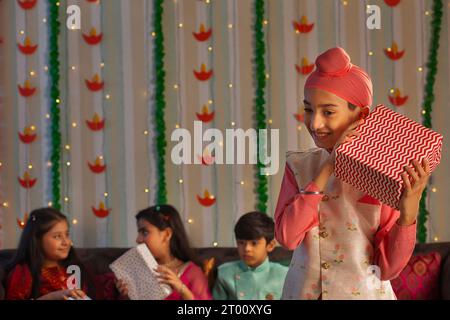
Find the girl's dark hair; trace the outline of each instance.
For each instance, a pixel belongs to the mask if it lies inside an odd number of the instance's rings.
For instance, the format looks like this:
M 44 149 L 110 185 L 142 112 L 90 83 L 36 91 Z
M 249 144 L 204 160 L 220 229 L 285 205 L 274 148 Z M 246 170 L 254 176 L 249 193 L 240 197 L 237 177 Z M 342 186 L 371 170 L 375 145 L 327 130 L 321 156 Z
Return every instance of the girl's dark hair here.
M 67 221 L 66 216 L 56 209 L 48 207 L 33 210 L 30 215 L 22 232 L 18 248 L 14 257 L 5 269 L 9 272 L 18 264 L 24 264 L 28 266 L 30 270 L 32 278 L 32 283 L 31 298 L 35 299 L 39 297 L 39 292 L 41 283 L 40 279 L 44 258 L 42 247 L 42 238 L 55 224 L 61 221 Z M 71 245 L 67 258 L 59 263 L 64 269 L 71 265 L 76 265 L 80 267 L 81 275 L 81 288 L 83 288 L 83 283 L 87 281 L 88 295 L 93 295 L 92 278 L 77 256 L 73 247 Z
M 155 205 L 140 211 L 136 216 L 136 221 L 143 219 L 162 231 L 168 228 L 172 228 L 172 235 L 169 243 L 171 254 L 178 259 L 184 262 L 191 261 L 201 267 L 199 260 L 190 246 L 188 238 L 179 213 L 172 205 Z
M 353 103 L 348 102 L 348 105 L 349 109 L 353 111 L 354 110 L 358 107 L 352 104 Z
M 255 212 L 250 212 L 243 215 L 240 218 L 237 222 L 234 229 L 236 240 L 256 240 L 265 237 L 267 244 L 274 239 L 274 223 L 273 219 L 266 214 L 258 211 L 253 211 Z

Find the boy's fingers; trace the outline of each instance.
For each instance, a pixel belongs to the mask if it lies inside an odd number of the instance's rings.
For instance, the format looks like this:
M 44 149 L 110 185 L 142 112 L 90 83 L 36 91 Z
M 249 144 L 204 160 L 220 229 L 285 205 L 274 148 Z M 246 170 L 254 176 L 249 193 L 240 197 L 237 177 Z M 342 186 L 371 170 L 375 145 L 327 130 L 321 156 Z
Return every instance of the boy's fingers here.
M 407 166 L 405 166 L 405 171 L 407 171 L 407 172 L 411 178 L 413 178 L 414 181 L 418 181 L 419 179 L 418 175 L 417 174 L 414 170 Z
M 427 175 L 430 175 L 430 170 L 431 172 L 430 165 L 428 159 L 424 158 L 422 162 L 422 166 L 423 166 L 425 171 Z
M 405 186 L 405 188 L 409 190 L 410 188 L 411 190 L 411 184 L 409 180 L 409 178 L 408 178 L 406 173 L 402 173 L 401 176 Z
M 414 160 L 413 163 L 413 165 L 415 169 L 418 174 L 419 177 L 423 177 L 427 175 L 426 174 L 422 167 L 419 163 L 419 162 Z

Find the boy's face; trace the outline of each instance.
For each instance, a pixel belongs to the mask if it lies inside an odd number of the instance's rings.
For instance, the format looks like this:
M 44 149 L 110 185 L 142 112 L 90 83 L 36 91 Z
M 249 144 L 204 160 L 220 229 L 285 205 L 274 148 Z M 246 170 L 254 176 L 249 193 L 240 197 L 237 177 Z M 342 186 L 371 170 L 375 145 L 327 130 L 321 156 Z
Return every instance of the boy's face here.
M 257 267 L 264 262 L 267 257 L 269 252 L 273 250 L 275 246 L 275 240 L 272 240 L 269 244 L 263 236 L 261 238 L 253 240 L 246 240 L 238 239 L 237 242 L 238 253 L 241 260 L 245 262 L 249 267 L 253 268 Z
M 332 150 L 337 141 L 353 122 L 357 121 L 361 111 L 358 107 L 354 110 L 349 109 L 347 101 L 333 94 L 323 90 L 315 88 L 307 88 L 305 91 L 305 98 L 304 103 L 305 111 L 304 122 L 317 147 Z

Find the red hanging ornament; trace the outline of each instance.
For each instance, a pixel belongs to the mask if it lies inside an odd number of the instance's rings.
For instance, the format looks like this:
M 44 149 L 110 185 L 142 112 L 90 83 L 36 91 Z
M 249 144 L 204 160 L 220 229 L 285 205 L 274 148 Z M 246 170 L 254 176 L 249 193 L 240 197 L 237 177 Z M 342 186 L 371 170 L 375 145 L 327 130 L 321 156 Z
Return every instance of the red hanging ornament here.
M 19 132 L 19 139 L 25 144 L 30 144 L 36 140 L 37 135 L 35 132 L 35 128 L 34 126 L 25 127 L 23 133 Z
M 106 165 L 101 163 L 103 162 L 102 161 L 100 157 L 97 157 L 94 163 L 95 164 L 92 164 L 88 162 L 88 165 L 90 169 L 93 173 L 98 174 L 103 173 L 106 169 Z
M 95 45 L 101 42 L 102 40 L 103 35 L 102 33 L 98 34 L 97 33 L 96 29 L 94 28 L 95 27 L 91 28 L 89 35 L 85 34 L 83 34 L 83 37 L 86 43 L 90 45 Z
M 401 97 L 401 92 L 400 90 L 396 88 L 393 95 L 389 95 L 389 101 L 395 106 L 399 107 L 404 105 L 408 99 L 408 95 L 402 96 Z
M 213 73 L 213 70 L 206 71 L 206 67 L 205 64 L 202 63 L 201 67 L 201 71 L 199 72 L 195 70 L 193 71 L 196 78 L 201 81 L 206 81 L 210 79 Z
M 402 0 L 384 0 L 384 1 L 388 6 L 393 7 L 397 6 L 400 2 Z
M 99 75 L 97 74 L 95 74 L 91 81 L 90 81 L 86 79 L 85 80 L 86 85 L 89 90 L 94 92 L 102 90 L 104 86 L 104 82 L 102 81 L 101 80 Z
M 105 119 L 100 119 L 99 115 L 96 113 L 95 113 L 91 121 L 87 120 L 86 119 L 86 123 L 89 129 L 93 131 L 99 131 L 103 129 L 105 125 Z
M 27 223 L 28 219 L 28 215 L 29 214 L 25 213 L 23 220 L 19 218 L 17 218 L 17 223 L 19 228 L 23 230 L 25 227 Z
M 392 46 L 388 48 L 385 48 L 384 51 L 387 57 L 392 60 L 398 60 L 402 58 L 405 52 L 405 50 L 401 51 L 398 50 L 398 46 L 396 42 L 394 41 L 392 44 Z
M 36 50 L 38 46 L 37 44 L 35 45 L 32 44 L 31 40 L 27 37 L 26 37 L 23 45 L 19 43 L 18 42 L 18 47 L 20 52 L 26 55 L 30 55 L 34 53 Z
M 26 171 L 23 176 L 23 178 L 18 177 L 18 180 L 21 186 L 26 189 L 30 189 L 34 186 L 37 181 L 37 178 L 32 178 L 28 171 Z
M 214 115 L 215 115 L 214 111 L 210 112 L 208 106 L 206 105 L 204 105 L 202 109 L 202 113 L 198 113 L 196 112 L 197 119 L 205 123 L 212 121 L 214 119 Z
M 201 24 L 198 33 L 193 32 L 194 38 L 201 42 L 207 41 L 210 37 L 212 33 L 212 28 L 209 28 L 207 31 L 203 24 Z
M 300 66 L 296 64 L 295 66 L 298 73 L 303 75 L 307 75 L 311 73 L 314 69 L 314 64 L 309 64 L 309 62 L 307 58 L 302 58 L 301 66 Z
M 214 163 L 215 157 L 210 154 L 208 150 L 209 149 L 205 149 L 203 155 L 197 155 L 197 160 L 198 158 L 199 162 L 200 160 L 202 165 L 206 166 L 210 165 Z
M 104 203 L 105 202 L 100 202 L 98 208 L 92 207 L 92 210 L 95 216 L 96 216 L 99 218 L 104 218 L 108 216 L 111 210 L 112 209 L 107 209 Z
M 32 87 L 29 81 L 30 80 L 26 80 L 23 86 L 18 85 L 18 89 L 21 96 L 25 97 L 29 97 L 33 95 L 36 91 L 36 87 Z
M 302 16 L 300 22 L 294 21 L 293 22 L 294 29 L 296 33 L 308 33 L 313 29 L 314 25 L 314 23 L 308 24 L 308 20 L 307 16 Z
M 213 206 L 212 205 L 216 203 L 216 198 L 207 191 L 209 190 L 205 190 L 204 195 L 204 197 L 199 197 L 201 196 L 197 195 L 197 199 L 200 204 L 205 207 Z
M 29 10 L 33 8 L 36 5 L 37 1 L 38 0 L 17 0 L 18 3 L 20 7 L 24 10 Z
M 298 108 L 298 113 L 293 114 L 294 118 L 299 122 L 304 123 L 304 113 L 301 113 L 301 108 Z

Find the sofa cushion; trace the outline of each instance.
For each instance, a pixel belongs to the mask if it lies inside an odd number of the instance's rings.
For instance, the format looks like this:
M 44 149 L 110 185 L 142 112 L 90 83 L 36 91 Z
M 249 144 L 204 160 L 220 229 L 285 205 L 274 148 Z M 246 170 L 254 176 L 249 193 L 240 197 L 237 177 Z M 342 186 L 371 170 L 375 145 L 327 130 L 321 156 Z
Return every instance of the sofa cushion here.
M 407 265 L 396 279 L 390 281 L 396 295 L 399 300 L 431 300 L 440 299 L 440 278 L 441 256 L 438 252 L 429 252 L 431 253 L 415 255 L 411 258 Z
M 441 288 L 441 299 L 446 300 L 450 300 L 450 256 L 447 256 L 444 262 L 442 267 L 440 284 Z

